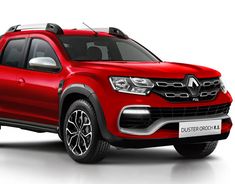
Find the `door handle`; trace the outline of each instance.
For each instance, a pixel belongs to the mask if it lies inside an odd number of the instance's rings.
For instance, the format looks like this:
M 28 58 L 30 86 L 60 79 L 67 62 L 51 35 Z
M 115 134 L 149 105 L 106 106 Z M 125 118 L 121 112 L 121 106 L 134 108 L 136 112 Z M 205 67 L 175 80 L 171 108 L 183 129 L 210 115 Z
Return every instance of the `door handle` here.
M 25 84 L 25 80 L 23 78 L 19 78 L 18 80 L 18 84 L 22 86 Z

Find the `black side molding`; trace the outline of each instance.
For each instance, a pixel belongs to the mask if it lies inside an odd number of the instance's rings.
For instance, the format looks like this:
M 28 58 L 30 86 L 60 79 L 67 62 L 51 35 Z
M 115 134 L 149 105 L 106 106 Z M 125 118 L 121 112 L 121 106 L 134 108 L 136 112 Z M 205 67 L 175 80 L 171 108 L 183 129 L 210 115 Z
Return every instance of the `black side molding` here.
M 37 132 L 45 132 L 58 133 L 58 126 L 54 125 L 40 124 L 42 123 L 31 122 L 20 120 L 10 119 L 4 118 L 0 118 L 0 126 L 7 126 L 11 127 L 20 128 L 26 130 Z

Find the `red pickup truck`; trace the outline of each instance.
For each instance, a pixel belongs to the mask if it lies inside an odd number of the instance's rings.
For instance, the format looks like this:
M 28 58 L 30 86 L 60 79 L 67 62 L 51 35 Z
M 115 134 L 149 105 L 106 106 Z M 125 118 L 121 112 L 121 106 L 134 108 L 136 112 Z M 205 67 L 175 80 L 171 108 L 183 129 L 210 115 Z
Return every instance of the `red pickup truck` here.
M 91 163 L 102 160 L 111 145 L 126 148 L 140 148 L 169 145 L 173 145 L 180 154 L 189 158 L 203 158 L 211 154 L 216 147 L 218 141 L 228 137 L 232 124 L 230 117 L 228 116 L 229 108 L 232 102 L 232 98 L 222 82 L 220 73 L 208 67 L 170 62 L 164 62 L 147 49 L 115 27 L 104 30 L 89 29 L 91 30 L 63 29 L 55 24 L 48 23 L 43 25 L 19 25 L 11 27 L 0 39 L 0 126 L 9 126 L 39 132 L 47 132 L 58 133 L 63 142 L 69 154 L 76 162 Z

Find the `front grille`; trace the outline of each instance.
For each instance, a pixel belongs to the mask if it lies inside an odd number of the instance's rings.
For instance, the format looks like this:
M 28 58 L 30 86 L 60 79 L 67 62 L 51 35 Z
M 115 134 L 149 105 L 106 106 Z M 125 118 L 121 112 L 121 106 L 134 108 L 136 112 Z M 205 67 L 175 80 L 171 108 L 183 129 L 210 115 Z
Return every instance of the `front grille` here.
M 182 102 L 197 101 L 214 100 L 220 90 L 220 82 L 219 78 L 201 79 L 195 79 L 198 81 L 199 87 L 197 92 L 199 93 L 196 96 L 190 92 L 190 91 L 187 85 L 188 76 L 186 76 L 185 79 L 153 79 L 155 86 L 152 91 L 167 100 L 171 102 Z
M 119 123 L 120 127 L 125 128 L 137 128 L 141 129 L 142 128 L 146 128 L 152 124 L 155 121 L 161 118 L 171 118 L 190 117 L 205 116 L 205 118 L 209 115 L 213 115 L 228 114 L 230 106 L 230 104 L 221 104 L 223 105 L 207 106 L 186 107 L 182 108 L 145 108 L 150 111 L 150 115 L 139 115 L 121 114 Z M 129 107 L 132 109 L 139 108 L 137 107 Z
M 223 105 L 209 106 L 201 106 L 195 107 L 177 108 L 149 108 L 151 115 L 151 117 L 153 121 L 157 120 L 161 118 L 168 118 L 185 117 L 204 116 L 212 115 L 227 114 L 229 110 L 230 105 L 228 104 L 221 104 Z

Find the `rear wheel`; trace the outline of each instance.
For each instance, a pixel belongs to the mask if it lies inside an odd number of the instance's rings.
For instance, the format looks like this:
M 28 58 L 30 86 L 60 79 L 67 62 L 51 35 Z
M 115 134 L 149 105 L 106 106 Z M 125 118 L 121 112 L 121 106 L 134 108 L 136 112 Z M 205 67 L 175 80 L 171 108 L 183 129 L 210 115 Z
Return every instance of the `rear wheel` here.
M 212 153 L 215 149 L 217 145 L 218 141 L 215 141 L 211 142 L 202 143 L 188 144 L 182 144 L 174 145 L 176 151 L 184 157 L 189 158 L 202 158 L 206 157 Z
M 65 119 L 63 132 L 63 138 L 66 149 L 70 156 L 76 161 L 82 163 L 94 163 L 99 161 L 104 158 L 106 153 L 109 149 L 109 143 L 103 140 L 100 134 L 98 124 L 95 113 L 93 108 L 89 102 L 85 100 L 76 100 L 70 107 L 67 112 Z

